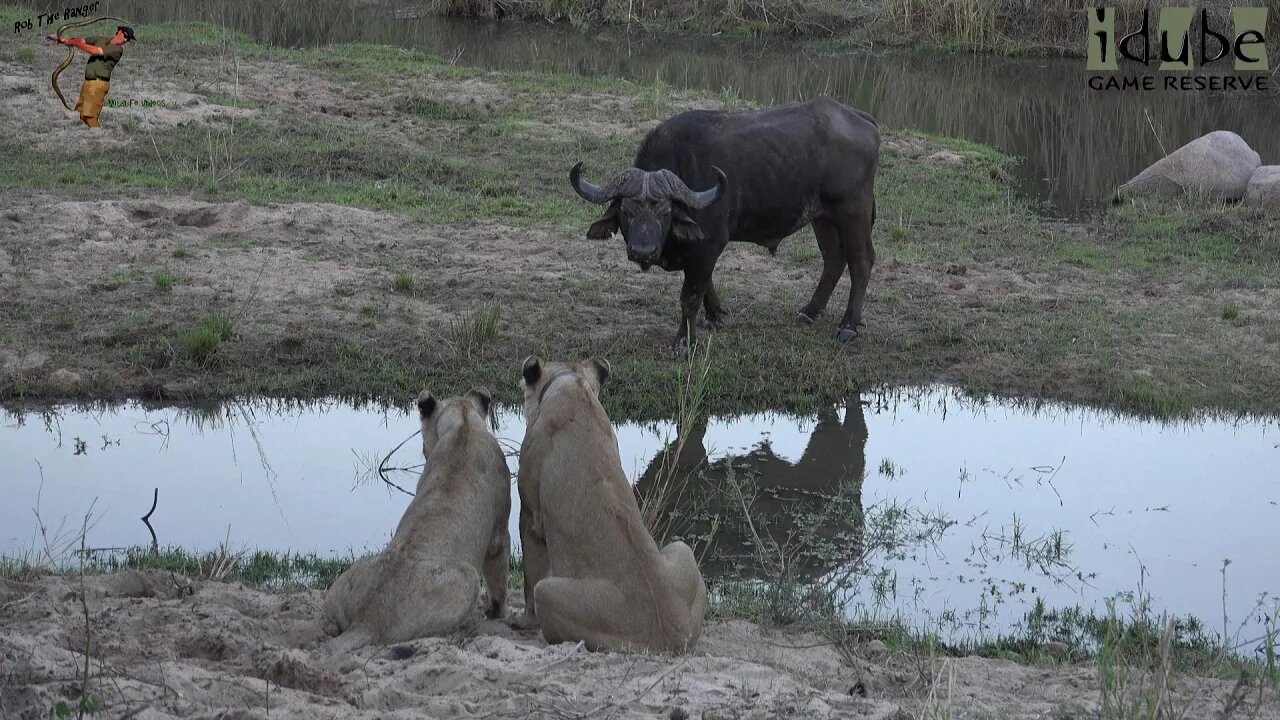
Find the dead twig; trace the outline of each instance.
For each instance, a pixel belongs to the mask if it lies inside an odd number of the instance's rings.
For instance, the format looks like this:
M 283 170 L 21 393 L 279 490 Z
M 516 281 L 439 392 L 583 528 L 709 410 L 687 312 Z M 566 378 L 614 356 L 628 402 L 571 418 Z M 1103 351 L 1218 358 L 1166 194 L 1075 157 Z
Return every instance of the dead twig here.
M 584 642 L 580 641 L 561 658 L 536 669 L 533 674 L 540 674 L 569 660 L 575 654 L 584 647 Z
M 84 668 L 81 683 L 79 709 L 78 717 L 83 719 L 87 706 L 92 643 L 92 633 L 90 613 L 87 604 L 87 592 L 85 582 L 84 563 L 87 533 L 89 528 L 89 522 L 93 507 L 96 502 L 96 497 L 84 517 L 80 538 L 81 553 L 79 571 L 79 582 L 80 590 L 79 597 L 84 619 L 85 640 L 84 649 Z
M 422 430 L 418 430 L 402 441 L 385 456 L 379 464 L 377 470 L 379 476 L 383 482 L 399 491 L 412 497 L 416 494 L 406 490 L 390 480 L 387 475 L 387 472 L 403 468 L 398 468 L 388 467 L 387 464 L 392 456 L 409 441 L 420 434 Z
M 140 519 L 143 521 L 150 533 L 152 538 L 151 551 L 153 557 L 158 556 L 158 539 L 153 527 L 150 523 L 149 519 L 155 511 L 158 504 L 158 488 L 154 488 L 153 499 L 153 503 L 149 511 Z

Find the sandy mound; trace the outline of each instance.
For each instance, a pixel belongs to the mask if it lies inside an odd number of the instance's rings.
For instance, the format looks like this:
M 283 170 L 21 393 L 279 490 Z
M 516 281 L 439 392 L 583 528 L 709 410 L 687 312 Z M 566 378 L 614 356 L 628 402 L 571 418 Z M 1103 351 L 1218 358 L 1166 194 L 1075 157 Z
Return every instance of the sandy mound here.
M 684 658 L 575 651 L 572 645 L 547 646 L 537 634 L 516 632 L 501 622 L 482 622 L 474 636 L 425 639 L 390 649 L 375 647 L 328 667 L 317 647 L 324 635 L 320 591 L 269 593 L 221 583 L 192 584 L 168 575 L 127 572 L 85 579 L 92 628 L 90 691 L 101 695 L 108 715 L 138 713 L 135 717 L 200 717 L 224 711 L 316 718 L 365 717 L 698 717 L 713 710 L 733 710 L 738 717 L 888 717 L 898 710 L 895 704 L 848 694 L 858 678 L 832 654 L 806 652 L 804 660 L 789 667 L 774 666 L 754 627 L 740 622 L 710 623 L 700 651 Z M 32 584 L 0 584 L 0 603 L 5 609 L 0 638 L 0 702 L 11 717 L 43 717 L 60 701 L 78 699 L 85 633 L 78 578 L 49 577 Z
M 929 708 L 1014 716 L 1045 713 L 1061 707 L 1096 708 L 1096 670 L 1087 666 L 1032 667 L 979 658 L 938 661 L 880 657 L 879 663 L 846 660 L 815 636 L 796 632 L 768 632 L 743 621 L 709 621 L 696 651 L 684 657 L 586 652 L 567 644 L 548 647 L 537 634 L 516 632 L 500 621 L 484 621 L 468 636 L 424 639 L 391 648 L 369 648 L 352 657 L 326 660 L 318 649 L 327 636 L 321 623 L 321 591 L 264 592 L 218 582 L 195 583 L 169 574 L 127 572 L 85 578 L 85 604 L 81 603 L 78 577 L 44 577 L 32 583 L 0 582 L 0 709 L 10 718 L 46 717 L 60 701 L 77 702 L 84 670 L 85 606 L 89 612 L 90 693 L 100 696 L 104 713 L 112 717 L 416 717 L 444 718 L 589 717 L 628 718 L 889 718 L 917 716 Z M 1220 709 L 1233 684 L 1227 681 L 1178 678 L 1176 686 L 1193 717 L 1207 717 Z M 1276 699 L 1255 694 L 1246 716 L 1280 718 Z

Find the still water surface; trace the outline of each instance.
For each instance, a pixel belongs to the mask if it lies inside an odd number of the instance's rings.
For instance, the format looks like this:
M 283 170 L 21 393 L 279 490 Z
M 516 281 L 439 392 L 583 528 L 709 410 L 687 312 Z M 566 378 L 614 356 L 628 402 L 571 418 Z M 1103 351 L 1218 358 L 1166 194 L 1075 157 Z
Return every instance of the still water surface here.
M 237 3 L 226 0 L 179 0 L 162 3 L 127 0 L 111 3 L 113 13 L 141 23 L 171 20 L 207 20 L 243 31 L 263 42 L 287 46 L 364 42 L 420 49 L 467 66 L 622 78 L 649 85 L 656 81 L 771 104 L 828 94 L 874 114 L 885 127 L 918 129 L 987 144 L 1024 160 L 1014 171 L 1025 192 L 1047 204 L 1051 214 L 1074 216 L 1095 212 L 1113 189 L 1168 152 L 1212 130 L 1237 131 L 1261 156 L 1263 164 L 1280 163 L 1280 132 L 1276 132 L 1280 93 L 1102 92 L 1090 90 L 1083 59 L 1012 58 L 978 55 L 899 52 L 829 52 L 778 39 L 749 40 L 707 36 L 678 37 L 613 30 L 581 32 L 565 25 L 525 22 L 487 22 L 442 18 L 423 13 L 420 4 L 393 0 L 378 4 L 325 2 L 322 12 L 282 12 L 270 3 Z
M 869 581 L 858 590 L 864 609 L 926 623 L 952 616 L 951 635 L 969 636 L 1012 628 L 1038 597 L 1052 607 L 1102 608 L 1101 599 L 1144 587 L 1160 610 L 1203 618 L 1214 629 L 1222 628 L 1224 559 L 1229 633 L 1259 634 L 1257 601 L 1280 594 L 1280 554 L 1275 551 L 1280 515 L 1280 425 L 1274 420 L 1163 425 L 1053 405 L 1035 410 L 962 398 L 936 387 L 907 396 L 865 398 L 814 417 L 759 415 L 713 420 L 689 431 L 678 467 L 696 469 L 679 504 L 709 488 L 723 488 L 726 468 L 754 482 L 745 499 L 766 519 L 785 506 L 828 507 L 825 497 L 850 489 L 827 537 L 855 537 L 888 507 L 908 508 L 916 515 L 947 519 L 937 540 L 868 559 L 888 593 L 877 606 Z M 9 415 L 1 426 L 0 547 L 8 555 L 42 547 L 33 512 L 37 507 L 47 528 L 75 527 L 93 503 L 92 548 L 146 545 L 151 538 L 140 520 L 159 487 L 159 505 L 152 520 L 161 544 L 210 551 L 228 538 L 233 549 L 287 550 L 340 556 L 377 550 L 387 541 L 409 499 L 369 476 L 368 469 L 416 429 L 416 418 L 402 411 L 352 407 L 335 402 L 301 406 L 234 405 L 205 410 L 124 405 L 93 413 L 71 409 Z M 643 488 L 652 482 L 675 425 L 621 423 L 616 428 L 625 470 Z M 717 534 L 703 564 L 709 576 L 727 572 L 727 559 L 753 557 L 740 532 L 727 523 Z M 496 434 L 507 449 L 517 450 L 524 428 L 520 412 L 503 410 Z M 1023 547 L 1041 551 L 1060 539 L 1060 561 L 1029 563 L 1012 545 L 1015 534 Z M 815 577 L 839 571 L 839 564 L 859 551 L 811 561 L 806 571 Z M 390 466 L 410 466 L 422 462 L 416 438 L 392 456 Z M 758 519 L 762 532 L 785 545 L 792 523 Z M 401 485 L 412 489 L 417 469 L 392 475 Z M 686 517 L 681 530 L 695 536 L 702 530 Z M 738 506 L 722 503 L 725 518 Z

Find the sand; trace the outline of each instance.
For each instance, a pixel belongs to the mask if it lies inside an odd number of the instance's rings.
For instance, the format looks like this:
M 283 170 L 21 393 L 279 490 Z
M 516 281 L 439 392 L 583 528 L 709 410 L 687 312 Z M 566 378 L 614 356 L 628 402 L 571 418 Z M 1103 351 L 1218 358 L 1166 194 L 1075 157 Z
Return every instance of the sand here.
M 323 652 L 322 590 L 266 591 L 217 581 L 194 581 L 167 573 L 123 571 L 85 578 L 82 605 L 79 576 L 43 576 L 27 582 L 0 581 L 0 718 L 44 718 L 63 700 L 74 709 L 85 673 L 86 607 L 90 632 L 89 692 L 102 698 L 101 716 L 145 718 L 409 718 L 818 718 L 1011 717 L 1089 716 L 1098 703 L 1097 671 L 1091 664 L 1065 664 L 1036 667 L 983 658 L 922 658 L 893 653 L 872 642 L 848 660 L 817 635 L 787 629 L 767 630 L 746 621 L 708 618 L 699 644 L 685 656 L 590 652 L 570 644 L 547 645 L 537 633 L 517 631 L 501 621 L 478 620 L 473 629 L 452 637 L 425 638 L 391 648 L 373 647 L 331 660 Z M 1215 717 L 1235 685 L 1229 680 L 1174 677 L 1175 695 L 1192 717 Z M 1280 718 L 1280 702 L 1253 686 L 1238 717 Z M 522 606 L 518 591 L 509 603 L 509 613 Z

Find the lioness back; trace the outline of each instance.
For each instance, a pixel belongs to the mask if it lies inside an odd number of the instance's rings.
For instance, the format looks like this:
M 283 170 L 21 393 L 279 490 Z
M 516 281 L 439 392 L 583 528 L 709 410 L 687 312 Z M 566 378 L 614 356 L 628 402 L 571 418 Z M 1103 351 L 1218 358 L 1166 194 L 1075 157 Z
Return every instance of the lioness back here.
M 577 364 L 545 363 L 530 357 L 523 369 L 527 428 L 520 457 L 521 534 L 525 552 L 526 627 L 539 622 L 548 642 L 581 640 L 593 648 L 677 650 L 689 647 L 699 637 L 705 606 L 705 588 L 691 551 L 681 542 L 659 550 L 646 526 L 621 463 L 614 430 L 598 398 L 599 387 L 610 372 L 607 363 L 597 360 Z
M 418 399 L 425 464 L 413 499 L 405 511 L 387 548 L 376 556 L 361 560 L 339 577 L 326 595 L 325 616 L 343 634 L 328 647 L 331 653 L 353 650 L 366 644 L 401 642 L 424 636 L 451 633 L 465 625 L 474 614 L 483 576 L 489 595 L 487 606 L 491 615 L 500 610 L 506 591 L 508 541 L 507 522 L 510 512 L 509 474 L 503 452 L 485 423 L 490 403 L 488 393 L 478 389 L 440 402 L 425 390 Z

